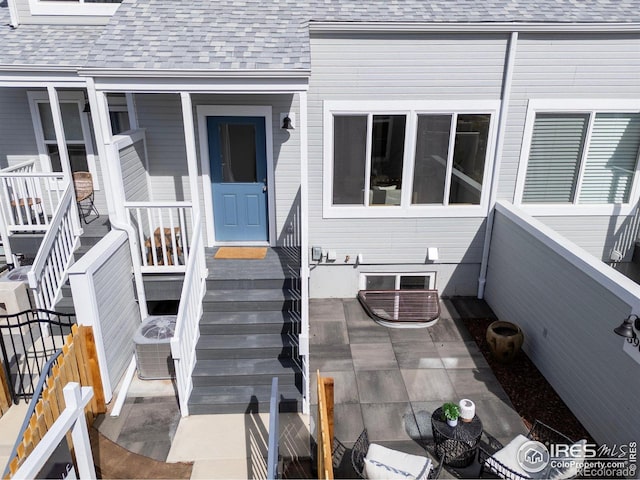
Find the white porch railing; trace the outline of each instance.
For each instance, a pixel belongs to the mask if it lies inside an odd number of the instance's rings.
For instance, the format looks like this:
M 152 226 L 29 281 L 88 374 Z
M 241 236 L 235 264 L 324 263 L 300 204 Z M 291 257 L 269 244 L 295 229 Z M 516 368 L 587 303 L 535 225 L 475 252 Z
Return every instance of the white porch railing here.
M 188 261 L 182 290 L 174 335 L 171 341 L 171 350 L 175 365 L 176 379 L 180 407 L 182 416 L 188 416 L 188 401 L 193 388 L 192 374 L 196 361 L 196 346 L 199 336 L 199 321 L 203 312 L 202 300 L 206 291 L 206 284 L 207 272 L 205 264 L 201 217 L 194 218 L 194 229 L 192 239 L 192 254 Z
M 29 284 L 34 291 L 37 308 L 52 310 L 64 284 L 67 272 L 73 261 L 73 253 L 79 243 L 81 231 L 78 227 L 78 217 L 73 186 L 69 183 L 64 191 L 59 205 L 50 223 L 49 228 L 43 239 L 31 269 L 28 274 Z
M 15 166 L 0 170 L 0 194 L 5 227 L 8 232 L 39 232 L 47 230 L 61 201 L 64 188 L 62 187 L 64 174 L 55 172 L 36 172 L 34 159 Z
M 189 255 L 192 250 L 189 221 L 192 215 L 192 202 L 125 202 L 125 207 L 130 225 L 137 231 L 142 264 L 141 271 L 145 273 L 184 272 L 189 261 Z

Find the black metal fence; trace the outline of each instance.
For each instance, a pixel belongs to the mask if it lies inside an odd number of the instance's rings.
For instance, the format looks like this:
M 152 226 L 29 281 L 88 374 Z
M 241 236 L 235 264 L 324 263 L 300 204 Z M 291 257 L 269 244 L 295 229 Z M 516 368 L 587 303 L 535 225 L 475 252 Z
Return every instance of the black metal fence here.
M 76 323 L 74 315 L 40 309 L 31 309 L 16 314 L 6 315 L 0 315 L 0 347 L 2 355 L 2 367 L 5 371 L 10 394 L 13 402 L 17 404 L 21 398 L 27 400 L 32 398 L 36 384 L 42 373 L 46 363 L 63 345 L 66 337 L 71 331 L 71 327 Z

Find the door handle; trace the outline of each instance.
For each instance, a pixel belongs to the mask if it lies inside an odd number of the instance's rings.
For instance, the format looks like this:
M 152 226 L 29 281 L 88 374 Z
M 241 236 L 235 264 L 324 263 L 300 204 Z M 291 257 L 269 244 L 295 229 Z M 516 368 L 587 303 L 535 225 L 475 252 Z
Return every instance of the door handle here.
M 263 178 L 263 190 L 262 188 L 263 193 L 266 192 L 267 192 L 267 179 L 265 178 Z
M 267 192 L 267 187 L 268 186 L 264 185 L 262 190 L 263 192 Z

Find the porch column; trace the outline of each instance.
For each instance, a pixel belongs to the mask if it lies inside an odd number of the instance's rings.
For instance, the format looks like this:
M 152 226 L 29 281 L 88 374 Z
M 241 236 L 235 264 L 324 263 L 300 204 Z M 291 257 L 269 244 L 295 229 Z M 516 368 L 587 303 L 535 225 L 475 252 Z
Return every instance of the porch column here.
M 97 145 L 98 155 L 100 159 L 100 166 L 102 173 L 108 212 L 111 219 L 116 218 L 117 210 L 113 193 L 115 186 L 109 168 L 109 162 L 111 161 L 107 147 L 110 143 L 111 133 L 106 97 L 103 92 L 97 92 L 95 88 L 95 84 L 92 78 L 87 78 L 87 93 L 91 111 L 93 112 L 91 116 L 95 138 Z
M 72 182 L 71 170 L 64 129 L 58 94 L 54 86 L 48 85 L 47 87 L 54 128 L 60 161 L 64 178 L 65 190 Z M 75 190 L 73 196 L 74 201 L 71 202 L 71 221 L 76 232 L 82 233 L 82 229 L 79 216 L 78 207 L 75 201 Z
M 134 276 L 141 318 L 148 318 L 148 313 L 143 278 L 141 270 L 140 249 L 136 233 L 129 223 L 124 205 L 125 200 L 123 182 L 120 174 L 113 173 L 120 170 L 112 163 L 120 161 L 117 153 L 113 153 L 111 142 L 112 138 L 109 118 L 107 98 L 104 92 L 96 90 L 93 78 L 87 78 L 87 90 L 91 111 L 95 112 L 93 118 L 94 131 L 102 170 L 110 221 L 114 229 L 125 231 L 128 236 L 131 255 L 132 259 Z
M 135 104 L 134 96 L 132 92 L 126 92 L 125 95 L 128 115 L 130 128 L 131 130 L 135 130 L 139 128 Z
M 188 172 L 189 176 L 189 182 L 191 193 L 191 197 L 193 213 L 195 218 L 200 217 L 200 199 L 198 185 L 198 178 L 197 151 L 195 137 L 191 96 L 188 92 L 180 92 L 182 108 L 183 124 L 186 148 Z
M 60 158 L 61 168 L 67 182 L 71 182 L 71 176 L 69 159 L 64 130 L 58 95 L 55 87 L 49 85 L 47 88 L 49 98 L 49 102 L 52 113 L 53 124 L 56 137 L 56 141 Z

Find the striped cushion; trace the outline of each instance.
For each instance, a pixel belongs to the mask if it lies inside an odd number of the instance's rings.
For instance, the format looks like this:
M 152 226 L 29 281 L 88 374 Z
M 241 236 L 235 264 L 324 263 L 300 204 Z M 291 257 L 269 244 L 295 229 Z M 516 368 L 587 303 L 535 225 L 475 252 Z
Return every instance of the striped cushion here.
M 389 479 L 412 480 L 422 480 L 427 478 L 432 466 L 430 459 L 422 456 L 413 455 L 390 449 L 374 443 L 369 446 L 364 465 L 365 474 L 368 479 L 374 479 L 385 480 Z

